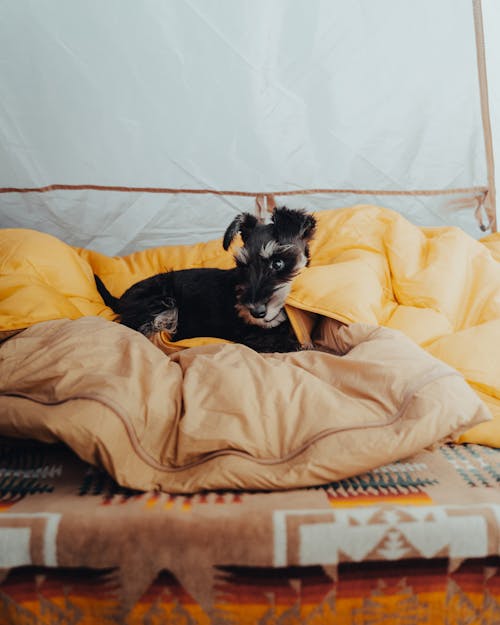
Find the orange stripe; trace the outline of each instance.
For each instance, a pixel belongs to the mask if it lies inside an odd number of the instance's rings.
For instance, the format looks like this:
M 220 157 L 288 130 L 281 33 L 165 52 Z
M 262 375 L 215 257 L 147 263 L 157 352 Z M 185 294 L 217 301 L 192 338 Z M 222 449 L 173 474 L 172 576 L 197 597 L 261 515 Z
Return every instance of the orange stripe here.
M 386 504 L 405 505 L 428 505 L 433 502 L 429 496 L 423 493 L 419 494 L 407 495 L 396 495 L 362 496 L 364 495 L 355 496 L 348 498 L 341 498 L 329 497 L 329 502 L 332 507 L 349 507 L 370 506 Z

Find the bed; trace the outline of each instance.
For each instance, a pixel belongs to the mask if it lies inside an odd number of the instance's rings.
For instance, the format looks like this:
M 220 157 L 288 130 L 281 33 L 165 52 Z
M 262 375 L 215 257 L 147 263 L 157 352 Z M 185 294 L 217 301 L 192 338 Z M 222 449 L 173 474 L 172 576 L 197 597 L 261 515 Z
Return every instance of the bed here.
M 167 262 L 172 267 L 230 265 L 232 256 L 221 252 L 220 240 L 189 246 L 151 249 L 124 257 L 107 257 L 32 230 L 4 230 L 2 240 L 0 379 L 0 493 L 1 623 L 354 623 L 497 623 L 500 616 L 500 478 L 498 341 L 500 337 L 498 234 L 477 242 L 456 228 L 419 228 L 388 209 L 363 205 L 321 213 L 310 266 L 295 281 L 286 308 L 298 335 L 309 332 L 321 349 L 288 354 L 257 354 L 245 347 L 203 338 L 177 345 L 160 335 L 151 340 L 115 322 L 96 291 L 92 272 L 103 272 L 116 291 Z M 271 394 L 267 404 L 255 388 Z M 442 272 L 455 257 L 454 272 Z M 325 296 L 325 278 L 333 286 Z

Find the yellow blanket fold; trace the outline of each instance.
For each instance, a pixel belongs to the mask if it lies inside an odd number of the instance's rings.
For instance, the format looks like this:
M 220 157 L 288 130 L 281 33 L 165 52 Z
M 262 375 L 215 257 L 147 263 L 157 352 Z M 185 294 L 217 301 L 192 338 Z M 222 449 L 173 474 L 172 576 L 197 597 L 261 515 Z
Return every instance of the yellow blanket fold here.
M 311 246 L 311 264 L 294 281 L 287 308 L 295 330 L 311 330 L 299 310 L 350 323 L 357 322 L 382 325 L 402 331 L 431 353 L 459 370 L 489 407 L 495 419 L 472 430 L 460 439 L 500 447 L 500 233 L 477 241 L 455 227 L 424 228 L 415 226 L 395 212 L 377 206 L 359 205 L 345 209 L 319 212 L 317 234 Z M 233 265 L 232 254 L 223 251 L 220 239 L 194 245 L 154 248 L 119 258 L 71 247 L 51 236 L 27 230 L 3 230 L 0 242 L 0 332 L 24 328 L 40 321 L 94 315 L 110 319 L 114 316 L 104 305 L 95 288 L 92 273 L 99 273 L 113 294 L 119 295 L 134 282 L 160 271 L 206 266 L 226 268 Z

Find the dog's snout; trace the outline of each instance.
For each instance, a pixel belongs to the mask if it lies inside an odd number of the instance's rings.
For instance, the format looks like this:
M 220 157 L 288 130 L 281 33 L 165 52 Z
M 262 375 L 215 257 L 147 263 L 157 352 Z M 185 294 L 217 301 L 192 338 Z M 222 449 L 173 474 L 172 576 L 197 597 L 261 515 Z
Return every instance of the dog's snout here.
M 255 318 L 261 318 L 265 317 L 267 309 L 266 305 L 264 304 L 256 304 L 252 305 L 249 305 L 248 308 L 251 315 Z

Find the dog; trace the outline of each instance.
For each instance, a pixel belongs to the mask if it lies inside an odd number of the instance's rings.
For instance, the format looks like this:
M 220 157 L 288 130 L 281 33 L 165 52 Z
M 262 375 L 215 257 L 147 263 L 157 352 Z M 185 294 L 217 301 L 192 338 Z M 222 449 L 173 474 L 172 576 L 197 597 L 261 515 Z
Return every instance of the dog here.
M 223 237 L 223 248 L 227 251 L 239 232 L 243 245 L 234 254 L 236 266 L 232 269 L 196 268 L 165 272 L 152 276 L 133 285 L 119 298 L 113 297 L 97 275 L 96 282 L 99 292 L 105 303 L 117 313 L 120 322 L 148 336 L 165 329 L 175 341 L 193 337 L 210 336 L 244 344 L 259 352 L 278 352 L 295 351 L 301 348 L 291 328 L 284 306 L 293 279 L 309 262 L 309 244 L 315 233 L 316 219 L 305 211 L 282 207 L 274 209 L 270 223 L 263 224 L 251 213 L 239 213 L 227 228 Z

